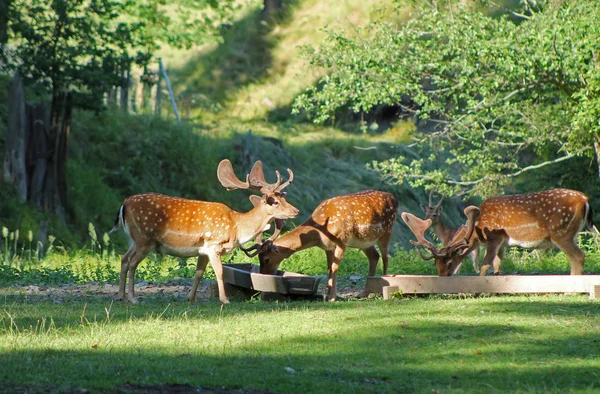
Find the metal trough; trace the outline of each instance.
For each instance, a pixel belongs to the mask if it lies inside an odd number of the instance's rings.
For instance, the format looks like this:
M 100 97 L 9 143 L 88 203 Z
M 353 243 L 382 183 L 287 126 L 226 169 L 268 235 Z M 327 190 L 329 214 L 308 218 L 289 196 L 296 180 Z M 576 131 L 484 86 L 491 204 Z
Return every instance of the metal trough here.
M 306 275 L 278 270 L 275 275 L 267 275 L 259 273 L 259 266 L 247 263 L 239 264 L 223 264 L 223 278 L 225 283 L 234 286 L 265 293 L 275 293 L 283 295 L 296 296 L 315 296 L 321 279 L 320 277 Z

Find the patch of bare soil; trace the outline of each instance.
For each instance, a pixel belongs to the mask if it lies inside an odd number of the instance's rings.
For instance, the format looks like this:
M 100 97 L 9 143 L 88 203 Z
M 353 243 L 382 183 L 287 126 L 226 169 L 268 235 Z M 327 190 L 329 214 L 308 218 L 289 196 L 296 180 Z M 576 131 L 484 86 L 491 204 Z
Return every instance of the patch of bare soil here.
M 0 290 L 0 294 L 16 294 L 30 296 L 32 300 L 49 301 L 56 303 L 61 303 L 68 299 L 87 297 L 112 297 L 117 299 L 118 291 L 118 284 L 93 282 L 95 283 L 79 284 L 53 285 L 54 286 L 36 285 L 12 286 Z M 135 287 L 136 295 L 141 300 L 148 298 L 162 297 L 185 301 L 191 289 L 192 279 L 168 283 L 154 283 L 138 281 Z M 341 277 L 338 281 L 337 293 L 340 298 L 354 298 L 358 296 L 364 285 L 361 280 L 357 281 Z M 215 281 L 207 280 L 202 280 L 198 289 L 197 296 L 198 301 L 207 300 L 218 297 L 218 291 Z M 326 284 L 328 279 L 322 278 L 317 291 L 317 295 L 323 295 L 327 293 Z

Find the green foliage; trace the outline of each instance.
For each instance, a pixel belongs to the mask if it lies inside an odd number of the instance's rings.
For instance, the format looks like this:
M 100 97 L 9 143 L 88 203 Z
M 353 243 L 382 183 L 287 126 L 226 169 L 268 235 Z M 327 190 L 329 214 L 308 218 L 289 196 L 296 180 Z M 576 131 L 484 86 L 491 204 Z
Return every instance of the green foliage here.
M 75 114 L 73 128 L 76 132 L 71 140 L 71 157 L 68 168 L 71 181 L 69 192 L 74 212 L 75 225 L 83 232 L 90 221 L 98 227 L 99 236 L 112 228 L 119 207 L 123 199 L 133 194 L 151 191 L 209 201 L 219 201 L 234 205 L 234 197 L 219 184 L 216 175 L 217 164 L 223 157 L 232 157 L 230 144 L 226 135 L 215 136 L 194 131 L 189 127 L 179 126 L 173 122 L 150 116 L 136 116 L 114 113 L 94 113 L 82 111 Z
M 431 170 L 424 164 L 432 158 L 408 159 L 404 156 L 374 164 L 374 168 L 417 187 L 436 188 L 445 194 L 468 193 L 483 196 L 500 192 L 510 179 L 541 164 L 532 153 L 551 152 L 556 156 L 543 164 L 566 160 L 576 156 L 595 157 L 594 143 L 599 139 L 598 108 L 598 85 L 599 71 L 595 47 L 600 38 L 599 12 L 594 1 L 540 3 L 532 11 L 528 1 L 516 20 L 514 11 L 499 17 L 453 5 L 438 9 L 418 1 L 409 21 L 400 25 L 376 21 L 358 32 L 328 31 L 329 43 L 317 48 L 308 46 L 304 48 L 312 65 L 329 71 L 317 87 L 310 88 L 296 100 L 296 111 L 307 110 L 318 123 L 330 119 L 338 109 L 348 106 L 355 112 L 365 112 L 380 104 L 399 106 L 423 121 L 417 141 L 417 155 L 426 147 L 432 149 L 437 157 L 447 157 L 443 166 Z
M 74 105 L 99 109 L 103 103 L 103 96 L 111 87 L 124 85 L 122 79 L 134 63 L 145 68 L 161 45 L 165 43 L 177 47 L 187 47 L 217 36 L 221 23 L 227 20 L 244 3 L 230 0 L 220 2 L 210 1 L 187 1 L 181 2 L 158 0 L 151 0 L 142 2 L 106 0 L 87 1 L 79 0 L 11 0 L 8 7 L 9 17 L 8 24 L 9 42 L 14 57 L 19 59 L 15 67 L 28 81 L 41 90 L 54 92 L 75 91 L 78 95 Z

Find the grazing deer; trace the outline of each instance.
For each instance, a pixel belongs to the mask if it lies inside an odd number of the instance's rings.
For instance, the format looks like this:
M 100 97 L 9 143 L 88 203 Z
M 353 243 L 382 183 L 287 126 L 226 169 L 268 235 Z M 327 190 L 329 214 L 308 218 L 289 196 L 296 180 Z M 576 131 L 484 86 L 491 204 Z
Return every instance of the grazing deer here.
M 594 232 L 592 220 L 592 210 L 587 196 L 580 192 L 566 189 L 554 189 L 527 194 L 493 197 L 484 201 L 480 207 L 480 216 L 476 224 L 475 231 L 468 243 L 470 249 L 477 240 L 487 248 L 479 275 L 484 276 L 489 268 L 493 266 L 495 276 L 499 274 L 505 248 L 513 246 L 535 249 L 543 249 L 555 246 L 561 249 L 568 257 L 570 264 L 570 274 L 575 275 L 583 274 L 584 254 L 575 242 L 575 237 L 585 227 Z M 452 262 L 451 253 L 442 250 L 436 260 L 440 276 L 449 269 L 441 269 L 437 260 L 450 266 Z M 418 239 L 421 229 L 425 223 L 410 228 Z M 416 244 L 427 247 L 423 241 Z
M 233 210 L 221 203 L 191 200 L 154 193 L 134 195 L 124 201 L 119 211 L 113 231 L 122 226 L 130 241 L 130 248 L 122 258 L 119 288 L 119 298 L 124 301 L 137 302 L 134 293 L 134 277 L 137 266 L 152 250 L 179 257 L 189 257 L 198 256 L 197 268 L 193 286 L 188 298 L 190 302 L 194 302 L 200 280 L 209 260 L 216 275 L 220 300 L 224 304 L 229 302 L 224 290 L 221 256 L 232 251 L 241 244 L 254 238 L 259 234 L 268 229 L 270 220 L 287 219 L 296 217 L 300 211 L 286 201 L 283 189 L 293 181 L 293 172 L 288 168 L 289 178 L 284 184 L 278 171 L 276 183 L 270 184 L 265 181 L 261 162 L 257 161 L 243 183 L 235 175 L 230 161 L 226 159 L 220 162 L 217 173 L 220 183 L 229 190 L 240 189 L 250 189 L 260 191 L 263 196 L 251 195 L 250 199 L 254 206 L 250 212 L 242 213 Z M 129 280 L 128 294 L 126 298 L 125 289 L 127 276 Z
M 438 203 L 434 205 L 432 202 L 433 191 L 431 191 L 429 195 L 429 202 L 427 206 L 420 204 L 420 206 L 425 213 L 425 219 L 432 219 L 432 228 L 435 235 L 444 246 L 448 246 L 453 238 L 458 228 L 449 228 L 444 225 L 441 218 L 442 208 L 441 206 L 444 199 L 443 195 Z M 473 268 L 476 273 L 480 272 L 478 263 L 479 259 L 479 244 L 478 239 L 475 239 L 471 253 L 468 255 L 471 256 Z M 462 260 L 460 263 L 455 263 L 452 274 L 458 273 L 462 264 Z
M 250 256 L 259 254 L 260 272 L 266 274 L 275 274 L 282 260 L 301 250 L 313 247 L 319 247 L 325 251 L 328 264 L 328 301 L 334 301 L 336 296 L 336 279 L 339 265 L 348 247 L 361 249 L 369 260 L 369 276 L 375 275 L 379 254 L 374 245 L 379 245 L 383 264 L 383 275 L 387 274 L 388 264 L 388 249 L 397 215 L 398 203 L 393 195 L 379 191 L 371 190 L 334 197 L 322 202 L 304 223 L 272 242 L 268 241 L 243 250 Z M 249 253 L 251 249 L 256 249 L 256 254 Z
M 429 229 L 433 222 L 431 218 L 421 219 L 412 214 L 405 212 L 401 214 L 402 220 L 406 223 L 417 239 L 417 241 L 410 241 L 412 244 L 423 247 L 429 251 L 429 255 L 423 254 L 420 249 L 416 249 L 424 260 L 429 260 L 434 259 L 439 276 L 450 276 L 456 273 L 465 257 L 473 251 L 476 236 L 475 231 L 475 224 L 480 215 L 480 209 L 474 206 L 468 206 L 464 211 L 468 223 L 459 227 L 453 234 L 452 238 L 445 242 L 443 248 L 439 249 L 431 242 L 425 238 L 425 232 Z

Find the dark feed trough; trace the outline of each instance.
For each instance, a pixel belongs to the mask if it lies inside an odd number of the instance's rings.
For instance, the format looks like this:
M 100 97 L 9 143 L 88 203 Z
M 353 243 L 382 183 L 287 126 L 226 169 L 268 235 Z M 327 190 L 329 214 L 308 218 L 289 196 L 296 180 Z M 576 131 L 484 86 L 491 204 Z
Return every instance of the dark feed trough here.
M 302 298 L 309 299 L 322 298 L 317 293 L 317 289 L 321 278 L 316 276 L 310 276 L 297 273 L 278 270 L 275 275 L 268 275 L 259 273 L 259 266 L 247 263 L 239 264 L 223 264 L 223 279 L 229 290 L 238 290 L 243 293 L 250 294 L 260 292 L 263 300 L 300 299 Z

